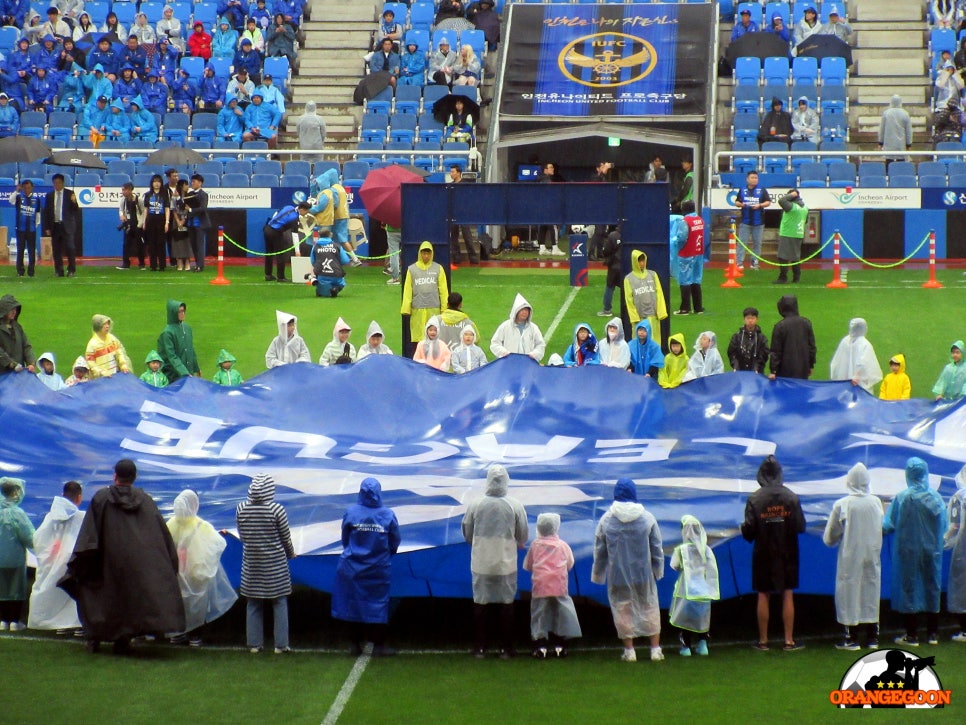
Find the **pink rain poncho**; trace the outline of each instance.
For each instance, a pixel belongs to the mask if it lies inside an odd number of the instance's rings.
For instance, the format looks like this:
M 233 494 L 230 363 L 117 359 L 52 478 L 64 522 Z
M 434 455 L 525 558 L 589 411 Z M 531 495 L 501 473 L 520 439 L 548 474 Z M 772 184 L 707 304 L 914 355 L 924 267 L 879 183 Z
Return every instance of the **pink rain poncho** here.
M 543 513 L 538 516 L 537 523 L 538 536 L 530 546 L 523 564 L 524 569 L 532 572 L 531 635 L 534 640 L 546 639 L 551 632 L 565 638 L 574 638 L 582 636 L 573 600 L 568 593 L 569 570 L 574 567 L 574 557 L 570 546 L 557 535 L 560 525 L 560 514 Z
M 706 532 L 698 519 L 686 514 L 682 519 L 682 544 L 675 548 L 670 561 L 671 568 L 680 572 L 675 588 L 669 615 L 671 624 L 681 629 L 702 633 L 710 629 L 711 602 L 720 599 L 718 572 L 715 556 L 708 545 Z

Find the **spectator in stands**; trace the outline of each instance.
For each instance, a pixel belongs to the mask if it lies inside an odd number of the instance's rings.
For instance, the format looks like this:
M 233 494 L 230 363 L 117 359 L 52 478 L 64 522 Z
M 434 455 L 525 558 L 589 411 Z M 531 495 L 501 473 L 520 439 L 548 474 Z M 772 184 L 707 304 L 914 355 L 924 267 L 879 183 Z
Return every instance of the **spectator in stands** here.
M 393 42 L 388 38 L 383 40 L 382 45 L 379 50 L 373 54 L 369 62 L 369 68 L 371 72 L 376 72 L 383 71 L 389 73 L 389 85 L 395 89 L 400 67 L 400 61 L 399 56 L 393 49 Z
M 784 19 L 780 13 L 776 12 L 772 14 L 767 32 L 769 32 L 776 35 L 786 42 L 790 42 L 791 38 L 788 28 L 784 24 Z
M 180 50 L 184 51 L 184 33 L 181 21 L 175 16 L 171 5 L 165 5 L 162 14 L 162 18 L 156 25 L 156 35 L 158 39 L 166 38 Z
M 25 22 L 29 8 L 29 4 L 15 0 L 6 0 L 0 4 L 0 25 L 7 26 L 14 26 L 20 28 L 24 27 Z
M 415 40 L 408 40 L 404 52 L 401 57 L 400 62 L 400 74 L 398 83 L 404 85 L 409 85 L 422 86 L 425 82 L 426 55 Z
M 265 52 L 265 43 L 264 36 L 254 17 L 248 17 L 246 24 L 246 28 L 241 35 L 239 41 L 239 45 L 241 40 L 246 38 L 250 40 L 254 49 L 260 52 Z
M 103 68 L 100 64 L 96 64 L 91 72 L 87 73 L 84 79 L 84 85 L 88 92 L 88 98 L 94 100 L 103 95 L 109 98 L 113 98 L 114 85 L 104 72 Z
M 828 22 L 823 24 L 817 34 L 835 35 L 846 43 L 853 30 L 850 26 L 843 18 L 840 14 L 839 7 L 833 4 L 829 11 Z
M 105 123 L 108 139 L 118 141 L 126 142 L 130 141 L 130 119 L 125 112 L 127 104 L 120 99 L 116 99 L 111 105 L 110 109 L 110 113 Z
M 211 58 L 212 50 L 212 38 L 205 30 L 203 22 L 195 21 L 193 28 L 193 32 L 189 37 L 187 41 L 188 54 L 195 57 L 201 57 L 207 61 Z
M 228 17 L 222 16 L 218 21 L 217 30 L 212 34 L 211 47 L 211 57 L 221 59 L 233 59 L 240 40 L 238 31 L 231 26 L 231 22 Z
M 219 0 L 217 11 L 220 17 L 228 19 L 232 28 L 238 30 L 243 29 L 246 12 L 245 7 L 240 0 Z
M 85 35 L 92 34 L 98 32 L 97 28 L 92 22 L 90 16 L 87 12 L 83 12 L 79 16 L 72 33 L 72 40 L 77 41 L 83 39 Z
M 438 27 L 441 22 L 451 19 L 465 19 L 465 10 L 461 0 L 441 0 L 438 6 L 437 14 L 436 14 L 433 25 Z
M 657 153 L 653 158 L 649 165 L 648 170 L 645 174 L 643 180 L 646 183 L 653 183 L 658 180 L 658 170 L 663 168 L 663 160 Z
M 215 112 L 219 111 L 223 106 L 227 88 L 227 84 L 226 80 L 218 75 L 214 66 L 210 62 L 206 65 L 199 87 L 199 109 Z
M 273 7 L 273 13 L 277 14 L 281 13 L 285 19 L 285 21 L 289 24 L 296 30 L 298 29 L 306 0 L 275 0 Z
M 196 82 L 190 77 L 190 73 L 186 69 L 182 68 L 179 72 L 179 76 L 172 89 L 172 94 L 173 108 L 182 113 L 191 114 L 194 110 L 198 91 Z
M 315 101 L 308 101 L 305 106 L 304 112 L 297 125 L 299 144 L 304 159 L 308 160 L 312 155 L 304 153 L 310 151 L 323 151 L 327 130 L 325 120 L 317 114 L 317 107 Z
M 751 262 L 751 268 L 757 271 L 759 267 L 758 260 L 761 254 L 762 238 L 764 224 L 763 213 L 764 209 L 771 205 L 771 199 L 767 190 L 758 184 L 759 179 L 757 171 L 750 171 L 746 177 L 746 187 L 739 190 L 736 198 L 735 205 L 741 212 L 741 221 L 738 228 L 738 237 L 743 244 L 738 244 L 737 255 L 737 267 L 742 268 L 745 256 L 745 246 L 751 240 L 754 256 Z
M 145 49 L 139 45 L 138 36 L 132 33 L 127 39 L 126 46 L 119 52 L 119 68 L 123 68 L 124 65 L 131 65 L 137 78 L 143 79 L 146 71 L 147 63 L 147 53 Z
M 247 39 L 241 39 L 239 50 L 235 53 L 233 61 L 233 67 L 237 70 L 243 67 L 247 68 L 249 76 L 255 83 L 258 83 L 262 71 L 263 59 L 261 54 L 254 50 L 251 41 Z
M 81 110 L 84 106 L 85 92 L 84 82 L 85 70 L 75 63 L 72 67 L 70 72 L 66 74 L 58 92 L 59 101 L 57 106 L 57 110 L 73 112 Z
M 771 101 L 771 111 L 765 114 L 761 123 L 758 135 L 759 144 L 771 141 L 779 141 L 787 144 L 791 141 L 793 130 L 791 116 L 783 107 L 783 101 L 776 96 Z
M 270 104 L 264 103 L 261 89 L 256 89 L 251 96 L 251 103 L 245 110 L 245 131 L 243 135 L 243 141 L 265 140 L 273 150 L 277 145 L 277 135 L 278 125 L 282 115 L 280 111 Z
M 42 18 L 32 8 L 27 15 L 27 23 L 21 30 L 22 37 L 26 37 L 31 45 L 36 44 L 42 36 L 40 32 L 42 27 Z
M 454 141 L 472 143 L 474 136 L 473 128 L 474 124 L 472 115 L 466 110 L 462 98 L 457 97 L 454 103 L 454 110 L 448 118 L 443 137 L 444 141 Z M 554 164 L 547 164 L 551 169 L 550 173 L 553 178 L 557 176 Z M 545 167 L 544 174 L 548 173 Z
M 218 112 L 217 125 L 217 138 L 224 141 L 229 141 L 237 143 L 241 142 L 244 129 L 244 113 L 243 108 L 239 107 L 237 97 L 230 95 L 226 97 L 227 105 Z
M 392 40 L 394 49 L 398 52 L 403 36 L 403 26 L 395 20 L 395 12 L 391 9 L 387 9 L 383 12 L 380 24 L 375 34 L 374 41 L 374 47 L 380 47 L 384 38 L 388 38 Z M 278 16 L 276 15 L 276 23 Z
M 135 18 L 135 22 L 131 29 L 130 36 L 134 36 L 141 46 L 153 44 L 157 43 L 157 35 L 155 31 L 148 22 L 147 16 L 143 12 L 137 14 Z
M 902 96 L 894 95 L 889 102 L 889 107 L 882 114 L 882 118 L 879 122 L 879 148 L 887 153 L 886 161 L 902 161 L 904 156 L 892 156 L 888 152 L 907 151 L 912 144 L 912 120 L 909 116 L 909 112 L 902 107 Z
M 255 89 L 254 83 L 249 79 L 247 68 L 239 68 L 236 74 L 228 84 L 226 92 L 226 98 L 233 97 L 238 101 L 238 105 L 243 109 L 247 108 L 251 101 L 251 96 Z
M 97 145 L 106 137 L 106 123 L 108 112 L 107 106 L 108 100 L 106 95 L 95 96 L 85 107 L 78 128 L 79 137 L 87 137 Z
M 139 94 L 130 103 L 130 127 L 131 140 L 143 144 L 154 144 L 158 139 L 158 129 L 153 114 L 144 107 L 145 103 Z
M 273 85 L 273 78 L 271 74 L 265 74 L 262 79 L 262 83 L 258 88 L 262 94 L 264 103 L 275 106 L 283 117 L 286 111 L 285 100 L 284 95 L 278 87 Z
M 814 5 L 810 3 L 805 7 L 802 19 L 796 25 L 794 31 L 794 41 L 796 46 L 802 43 L 804 40 L 820 31 L 821 25 L 818 21 L 818 15 Z
M 128 63 L 123 66 L 121 70 L 120 76 L 114 86 L 114 92 L 113 97 L 121 100 L 125 107 L 130 104 L 131 100 L 141 93 L 142 82 L 134 75 L 134 67 Z
M 33 68 L 33 59 L 29 49 L 30 43 L 27 38 L 21 37 L 17 43 L 17 49 L 10 54 L 6 61 L 7 72 L 11 76 L 13 81 L 25 84 L 29 82 L 31 73 Z
M 114 51 L 108 38 L 102 37 L 98 42 L 97 49 L 91 51 L 88 57 L 88 68 L 95 67 L 100 64 L 102 70 L 105 75 L 112 83 L 116 80 L 119 70 L 119 59 L 118 54 Z
M 267 28 L 271 22 L 271 12 L 266 6 L 266 0 L 257 0 L 257 3 L 251 3 L 249 7 L 248 17 L 255 20 L 258 28 L 263 30 Z
M 51 6 L 46 10 L 47 17 L 47 21 L 42 24 L 40 32 L 42 36 L 51 35 L 59 38 L 72 37 L 72 32 L 71 28 L 60 16 L 60 12 L 56 6 Z
M 745 35 L 759 30 L 758 25 L 751 18 L 751 14 L 749 8 L 744 8 L 740 11 L 739 22 L 734 24 L 730 41 L 734 41 Z
M 965 85 L 962 73 L 956 71 L 952 62 L 946 61 L 940 71 L 936 76 L 934 92 L 934 102 L 937 109 L 945 107 L 949 99 L 954 96 L 958 98 L 962 93 Z
M 80 49 L 76 47 L 75 41 L 71 38 L 65 38 L 62 42 L 59 55 L 57 70 L 62 73 L 70 71 L 74 63 L 78 64 L 81 68 L 86 68 L 86 54 Z
M 819 117 L 815 110 L 810 107 L 807 96 L 801 96 L 798 101 L 796 110 L 791 115 L 791 120 L 793 131 L 792 139 L 795 141 L 807 141 L 818 142 L 820 138 L 820 132 Z
M 159 80 L 164 84 L 169 86 L 173 84 L 176 78 L 176 74 L 181 53 L 178 48 L 172 45 L 166 37 L 160 37 L 155 53 L 150 63 L 158 73 Z
M 147 70 L 147 81 L 142 87 L 141 92 L 141 96 L 144 101 L 144 109 L 149 112 L 153 113 L 164 114 L 167 108 L 169 90 L 168 86 L 159 82 L 159 76 L 158 71 L 152 67 Z
M 450 50 L 450 43 L 447 37 L 443 36 L 438 42 L 437 47 L 430 57 L 429 76 L 433 84 L 450 86 L 452 82 L 452 77 L 453 67 L 457 61 L 457 53 Z
M 19 113 L 15 107 L 11 104 L 7 93 L 0 92 L 0 138 L 15 136 L 19 133 L 20 126 Z
M 944 108 L 935 115 L 933 140 L 937 143 L 943 141 L 959 141 L 962 134 L 961 109 L 960 98 L 957 94 L 949 97 Z
M 27 101 L 30 109 L 47 113 L 53 109 L 54 99 L 57 92 L 57 84 L 51 81 L 45 67 L 39 66 L 36 70 L 28 86 L 27 95 Z
M 453 85 L 479 86 L 480 81 L 482 66 L 471 45 L 465 44 L 461 48 L 459 57 L 453 67 L 452 78 Z
M 106 17 L 104 24 L 100 27 L 99 32 L 109 34 L 113 33 L 119 41 L 126 38 L 127 34 L 124 26 L 119 23 L 117 16 L 112 10 Z
M 478 30 L 482 30 L 487 42 L 487 48 L 490 52 L 496 49 L 500 40 L 501 26 L 500 16 L 494 9 L 494 0 L 480 0 L 471 4 L 466 11 L 466 17 Z
M 961 18 L 959 16 L 956 0 L 933 0 L 930 4 L 930 14 L 933 28 L 951 29 L 955 28 Z
M 952 59 L 952 54 L 949 49 L 943 48 L 940 53 L 940 57 L 934 69 L 934 76 L 938 77 L 939 74 L 946 68 L 947 64 L 952 63 L 956 67 Z
M 277 13 L 274 18 L 274 23 L 271 28 L 266 30 L 265 57 L 286 57 L 289 61 L 290 66 L 294 65 L 296 56 L 295 47 L 295 31 L 292 25 L 287 21 L 281 13 Z
M 60 51 L 56 37 L 49 34 L 43 37 L 40 48 L 34 49 L 34 68 L 43 67 L 50 71 L 56 72 Z

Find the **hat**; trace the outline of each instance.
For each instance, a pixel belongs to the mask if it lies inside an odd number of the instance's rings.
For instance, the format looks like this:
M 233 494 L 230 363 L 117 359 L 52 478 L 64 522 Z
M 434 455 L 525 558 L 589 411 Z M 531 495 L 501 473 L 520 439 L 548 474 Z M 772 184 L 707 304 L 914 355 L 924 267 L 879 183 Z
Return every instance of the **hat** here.
M 264 80 L 269 79 L 273 79 L 273 77 L 271 74 L 267 73 L 265 74 L 263 74 L 262 79 Z
M 104 95 L 102 95 L 97 98 L 98 103 L 102 101 L 106 103 L 108 100 L 108 98 Z
M 240 44 L 243 46 L 246 45 L 252 45 L 252 41 L 247 38 L 243 38 Z
M 204 23 L 200 21 L 196 21 L 193 25 L 194 28 L 200 27 L 204 28 Z
M 742 15 L 750 15 L 751 14 L 749 9 L 747 8 L 742 8 L 739 14 Z
M 382 13 L 383 17 L 385 17 L 388 15 L 392 15 L 394 18 L 395 12 L 391 9 L 387 9 Z
M 146 75 L 147 78 L 155 77 L 155 78 L 159 77 L 158 71 L 153 68 L 149 67 L 147 70 Z
M 4 92 L 0 92 L 0 99 L 8 99 L 9 101 L 9 96 Z
M 243 66 L 238 69 L 237 74 L 247 74 L 248 72 L 247 68 Z

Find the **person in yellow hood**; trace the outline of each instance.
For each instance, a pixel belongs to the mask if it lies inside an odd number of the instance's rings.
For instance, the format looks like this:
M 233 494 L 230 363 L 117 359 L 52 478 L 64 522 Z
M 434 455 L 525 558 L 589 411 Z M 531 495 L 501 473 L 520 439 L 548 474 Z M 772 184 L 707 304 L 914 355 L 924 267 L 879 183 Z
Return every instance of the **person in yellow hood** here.
M 624 294 L 632 329 L 641 319 L 646 319 L 650 322 L 653 338 L 660 346 L 661 343 L 661 332 L 660 321 L 668 317 L 666 301 L 660 278 L 655 272 L 647 268 L 647 256 L 642 250 L 631 250 L 631 271 L 624 279 Z
M 447 280 L 442 266 L 433 261 L 433 245 L 425 240 L 419 247 L 419 259 L 408 268 L 403 291 L 401 314 L 410 316 L 410 330 L 411 342 L 415 344 L 424 339 L 426 322 L 432 317 L 438 315 L 448 308 L 447 300 L 449 295 Z
M 96 314 L 92 317 L 93 334 L 87 346 L 85 356 L 89 365 L 91 378 L 109 377 L 118 372 L 125 373 L 131 373 L 131 362 L 123 345 L 111 331 L 113 324 L 112 319 L 104 315 Z
M 668 344 L 670 352 L 665 357 L 665 363 L 658 373 L 658 382 L 661 387 L 669 389 L 678 387 L 682 382 L 688 368 L 689 358 L 685 351 L 685 339 L 683 333 L 675 333 L 670 336 Z
M 911 383 L 906 371 L 905 357 L 901 352 L 892 356 L 889 361 L 890 372 L 882 379 L 878 398 L 885 400 L 898 400 L 909 399 L 911 395 Z

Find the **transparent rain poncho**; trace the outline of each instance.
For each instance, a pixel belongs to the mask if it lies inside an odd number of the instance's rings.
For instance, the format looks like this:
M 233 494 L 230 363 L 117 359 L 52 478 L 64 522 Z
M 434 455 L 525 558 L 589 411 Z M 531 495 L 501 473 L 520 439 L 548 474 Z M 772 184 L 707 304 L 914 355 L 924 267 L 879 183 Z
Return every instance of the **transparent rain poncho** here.
M 49 630 L 77 628 L 81 626 L 75 601 L 63 590 L 58 587 L 58 581 L 66 574 L 67 566 L 84 519 L 84 513 L 71 501 L 61 496 L 53 498 L 50 510 L 34 536 L 34 550 L 37 560 L 36 578 L 30 596 L 28 627 L 34 629 Z
M 830 380 L 856 380 L 859 386 L 871 393 L 874 386 L 882 380 L 883 374 L 872 345 L 866 338 L 868 327 L 866 321 L 861 318 L 855 318 L 850 321 L 848 334 L 840 342 L 830 364 Z
M 565 638 L 574 638 L 582 636 L 575 607 L 569 593 L 569 571 L 574 567 L 574 556 L 568 544 L 559 538 L 560 516 L 554 513 L 541 513 L 537 520 L 537 538 L 532 542 L 524 561 L 523 568 L 532 572 L 531 625 L 531 635 L 534 640 L 546 639 L 550 632 Z
M 707 632 L 710 627 L 711 601 L 720 600 L 718 570 L 715 556 L 708 545 L 706 532 L 698 519 L 686 514 L 682 519 L 682 544 L 675 548 L 670 561 L 671 568 L 680 572 L 675 588 L 669 615 L 671 624 L 679 628 L 695 632 Z
M 956 476 L 958 489 L 950 501 L 948 508 L 949 529 L 945 537 L 945 547 L 952 549 L 947 589 L 947 610 L 952 613 L 966 613 L 966 531 L 963 526 L 966 522 L 966 466 Z

